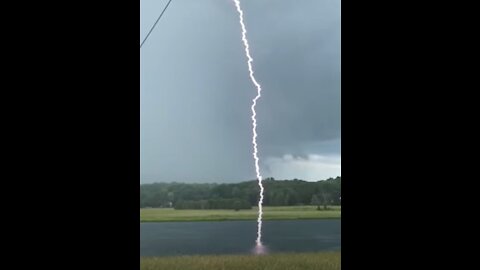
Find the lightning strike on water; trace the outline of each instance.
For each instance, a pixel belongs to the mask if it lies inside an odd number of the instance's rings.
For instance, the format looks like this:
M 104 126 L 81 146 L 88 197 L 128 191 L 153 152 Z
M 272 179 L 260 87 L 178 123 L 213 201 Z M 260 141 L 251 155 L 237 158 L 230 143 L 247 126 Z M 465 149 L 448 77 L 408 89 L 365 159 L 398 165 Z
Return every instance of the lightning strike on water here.
M 253 133 L 252 141 L 253 147 L 253 155 L 255 163 L 256 176 L 258 180 L 258 184 L 260 188 L 260 198 L 258 204 L 257 234 L 256 244 L 258 248 L 262 246 L 261 239 L 262 226 L 263 204 L 264 194 L 263 196 L 264 188 L 262 182 L 262 177 L 260 173 L 258 153 L 256 140 L 257 136 L 256 129 L 257 125 L 255 108 L 257 101 L 261 96 L 261 87 L 259 83 L 255 80 L 252 64 L 253 60 L 250 54 L 248 40 L 245 33 L 247 33 L 243 18 L 243 12 L 240 6 L 240 0 L 233 0 L 239 15 L 239 21 L 241 26 L 242 32 L 242 39 L 245 49 L 245 54 L 248 59 L 247 63 L 250 77 L 257 90 L 257 96 L 252 100 L 252 104 L 251 108 L 252 112 L 252 118 L 251 116 L 253 127 L 252 129 Z

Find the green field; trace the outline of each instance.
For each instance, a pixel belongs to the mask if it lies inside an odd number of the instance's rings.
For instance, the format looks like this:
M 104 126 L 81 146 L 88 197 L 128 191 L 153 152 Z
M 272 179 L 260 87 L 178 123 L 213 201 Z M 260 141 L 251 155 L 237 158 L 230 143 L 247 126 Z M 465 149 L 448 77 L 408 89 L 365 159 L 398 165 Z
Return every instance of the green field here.
M 341 257 L 340 252 L 323 252 L 319 253 L 292 253 L 264 255 L 260 256 L 252 255 L 230 255 L 208 256 L 186 256 L 164 257 L 142 257 L 140 261 L 140 270 L 158 270 L 162 269 L 175 270 L 218 270 L 222 269 L 235 270 L 307 270 L 311 269 L 320 270 L 340 270 L 340 259 Z
M 249 210 L 241 210 L 237 211 L 231 210 L 175 210 L 171 208 L 150 208 L 140 209 L 140 222 L 153 222 L 176 221 L 215 221 L 238 220 L 255 220 L 257 217 L 257 209 L 256 207 Z M 263 220 L 284 220 L 307 219 L 314 219 L 337 218 L 341 218 L 341 210 L 340 206 L 330 206 L 330 210 L 323 210 L 317 211 L 315 206 L 282 206 L 280 207 L 263 207 L 264 212 L 263 216 Z

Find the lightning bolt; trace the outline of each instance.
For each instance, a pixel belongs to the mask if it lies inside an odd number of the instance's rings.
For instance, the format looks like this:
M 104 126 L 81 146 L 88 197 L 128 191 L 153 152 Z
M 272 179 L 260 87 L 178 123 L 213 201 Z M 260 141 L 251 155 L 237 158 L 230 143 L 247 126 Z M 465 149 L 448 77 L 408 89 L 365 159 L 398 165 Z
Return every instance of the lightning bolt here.
M 260 188 L 260 198 L 258 204 L 257 232 L 257 237 L 256 242 L 257 246 L 261 246 L 262 226 L 263 204 L 264 194 L 263 196 L 264 188 L 262 182 L 262 177 L 260 173 L 258 153 L 256 138 L 257 138 L 256 127 L 257 127 L 256 114 L 255 108 L 258 100 L 261 96 L 261 85 L 257 81 L 254 76 L 253 66 L 252 65 L 253 59 L 250 54 L 248 40 L 246 34 L 247 33 L 243 17 L 243 12 L 240 6 L 240 0 L 233 0 L 235 4 L 237 11 L 239 15 L 239 21 L 241 26 L 242 32 L 242 39 L 245 49 L 245 53 L 248 60 L 247 62 L 250 78 L 257 90 L 257 94 L 252 101 L 252 107 L 251 105 L 252 115 L 251 117 L 252 121 L 252 131 L 253 135 L 252 139 L 253 149 L 253 157 L 255 161 L 255 166 L 256 176 L 258 180 L 258 184 Z

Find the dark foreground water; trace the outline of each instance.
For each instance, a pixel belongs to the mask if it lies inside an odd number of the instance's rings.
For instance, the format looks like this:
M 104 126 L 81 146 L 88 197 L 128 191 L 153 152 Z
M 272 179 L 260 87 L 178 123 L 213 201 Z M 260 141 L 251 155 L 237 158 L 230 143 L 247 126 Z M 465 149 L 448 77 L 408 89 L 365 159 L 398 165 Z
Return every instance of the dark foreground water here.
M 253 253 L 255 244 L 257 226 L 256 221 L 225 221 L 221 222 L 176 222 L 140 223 L 140 256 L 149 256 L 186 255 L 207 254 L 244 254 Z M 263 222 L 262 241 L 269 253 L 282 252 L 307 252 L 341 250 L 340 218 L 329 220 L 266 221 Z

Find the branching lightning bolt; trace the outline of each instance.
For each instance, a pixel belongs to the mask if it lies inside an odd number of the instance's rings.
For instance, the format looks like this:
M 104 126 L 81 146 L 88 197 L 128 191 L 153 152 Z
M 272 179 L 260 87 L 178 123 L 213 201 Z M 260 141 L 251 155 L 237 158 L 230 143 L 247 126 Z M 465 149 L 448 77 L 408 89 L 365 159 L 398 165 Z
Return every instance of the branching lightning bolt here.
M 239 16 L 239 21 L 241 26 L 242 32 L 242 39 L 245 49 L 245 53 L 248 60 L 247 62 L 250 78 L 257 90 L 257 94 L 253 100 L 251 108 L 252 112 L 252 118 L 251 116 L 253 126 L 252 130 L 253 134 L 252 140 L 253 148 L 253 155 L 255 162 L 256 176 L 258 180 L 258 184 L 260 188 L 260 198 L 258 202 L 257 236 L 256 243 L 258 246 L 262 245 L 261 240 L 262 225 L 262 221 L 263 209 L 262 210 L 264 195 L 263 197 L 264 188 L 262 184 L 262 177 L 260 173 L 259 164 L 258 152 L 256 139 L 257 137 L 256 129 L 257 125 L 255 108 L 258 100 L 261 96 L 261 87 L 259 83 L 255 80 L 252 64 L 253 60 L 250 54 L 248 40 L 246 36 L 247 31 L 244 22 L 243 16 L 243 12 L 240 6 L 240 0 L 234 0 Z

